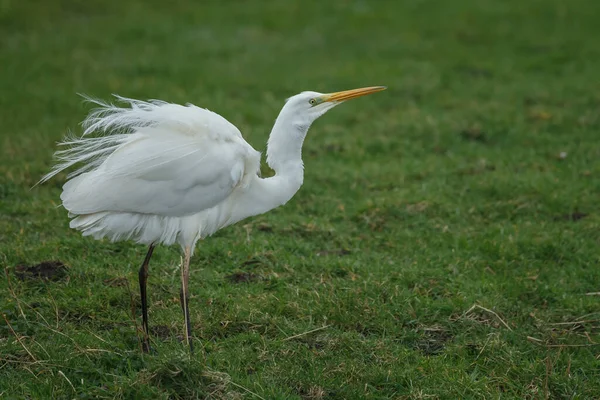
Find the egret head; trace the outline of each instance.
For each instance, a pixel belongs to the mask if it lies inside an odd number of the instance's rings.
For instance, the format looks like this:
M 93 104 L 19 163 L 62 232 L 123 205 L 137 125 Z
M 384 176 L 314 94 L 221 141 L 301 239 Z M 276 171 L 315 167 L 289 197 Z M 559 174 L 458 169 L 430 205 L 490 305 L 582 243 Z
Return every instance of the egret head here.
M 324 94 L 312 91 L 305 91 L 289 98 L 281 112 L 293 117 L 295 125 L 305 126 L 307 127 L 319 117 L 332 108 L 348 100 L 387 89 L 383 86 L 375 86 Z
M 267 163 L 276 171 L 284 165 L 302 165 L 301 156 L 301 148 L 309 128 L 314 121 L 326 112 L 337 105 L 348 100 L 380 91 L 385 90 L 385 86 L 375 86 L 325 94 L 311 91 L 306 91 L 289 98 L 279 114 L 271 132 L 267 147 Z

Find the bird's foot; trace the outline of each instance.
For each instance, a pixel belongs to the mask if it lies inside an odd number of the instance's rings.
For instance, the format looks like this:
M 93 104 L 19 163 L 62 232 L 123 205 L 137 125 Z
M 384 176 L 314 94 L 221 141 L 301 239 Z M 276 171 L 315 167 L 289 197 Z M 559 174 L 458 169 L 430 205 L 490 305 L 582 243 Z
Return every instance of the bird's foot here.
M 148 338 L 142 338 L 141 342 L 142 352 L 145 354 L 149 354 L 156 355 L 157 353 L 156 349 L 151 346 Z

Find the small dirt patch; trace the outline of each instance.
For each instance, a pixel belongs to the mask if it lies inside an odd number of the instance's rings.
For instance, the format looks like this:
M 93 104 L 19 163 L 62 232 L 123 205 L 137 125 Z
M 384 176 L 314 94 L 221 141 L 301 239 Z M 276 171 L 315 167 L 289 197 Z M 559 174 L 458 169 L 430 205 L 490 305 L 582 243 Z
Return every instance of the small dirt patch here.
M 459 133 L 463 140 L 483 143 L 489 142 L 486 133 L 480 128 L 475 126 L 464 129 Z
M 128 285 L 128 279 L 124 277 L 117 277 L 113 278 L 110 278 L 103 280 L 103 282 L 105 286 L 116 287 L 123 287 Z
M 257 274 L 246 272 L 236 272 L 232 274 L 227 276 L 226 279 L 232 283 L 246 283 L 258 281 L 260 278 Z
M 572 221 L 576 222 L 588 216 L 589 215 L 584 213 L 578 212 L 575 212 L 571 213 L 565 214 L 555 218 L 555 220 L 559 220 Z
M 67 275 L 67 267 L 60 261 L 45 261 L 33 266 L 22 264 L 15 266 L 15 274 L 18 279 L 22 280 L 41 280 L 58 281 L 65 278 Z
M 166 325 L 158 325 L 154 326 L 150 326 L 151 335 L 157 337 L 163 341 L 169 339 L 172 335 L 172 331 L 170 327 Z
M 347 255 L 351 253 L 349 250 L 345 249 L 337 249 L 333 250 L 324 250 L 317 252 L 317 255 L 320 256 L 324 256 L 335 255 L 342 256 Z

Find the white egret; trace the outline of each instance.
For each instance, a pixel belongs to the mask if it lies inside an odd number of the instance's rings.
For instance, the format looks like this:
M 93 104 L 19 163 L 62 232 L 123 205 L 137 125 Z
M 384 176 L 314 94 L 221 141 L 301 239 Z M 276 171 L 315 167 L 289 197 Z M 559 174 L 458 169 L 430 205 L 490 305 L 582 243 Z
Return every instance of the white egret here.
M 188 302 L 189 298 L 188 285 L 190 258 L 197 242 L 222 228 L 249 217 L 264 213 L 288 202 L 303 184 L 302 146 L 310 125 L 328 110 L 347 100 L 384 90 L 382 85 L 327 94 L 309 91 L 298 94 L 288 99 L 276 120 L 267 143 L 267 162 L 276 174 L 270 178 L 260 178 L 259 171 L 261 155 L 245 141 L 237 128 L 218 114 L 190 104 L 184 106 L 155 100 L 146 102 L 116 96 L 129 105 L 123 108 L 97 100 L 88 99 L 101 107 L 91 111 L 83 123 L 84 133 L 80 138 L 69 137 L 59 144 L 66 148 L 55 153 L 58 163 L 40 182 L 46 181 L 62 171 L 77 164 L 84 165 L 69 174 L 61 195 L 62 204 L 69 214 L 71 227 L 97 239 L 107 238 L 113 241 L 130 240 L 150 246 L 139 271 L 144 336 L 143 351 L 149 350 L 149 337 L 146 290 L 149 264 L 155 245 L 179 243 L 183 251 L 180 298 L 185 320 L 186 339 L 193 353 Z

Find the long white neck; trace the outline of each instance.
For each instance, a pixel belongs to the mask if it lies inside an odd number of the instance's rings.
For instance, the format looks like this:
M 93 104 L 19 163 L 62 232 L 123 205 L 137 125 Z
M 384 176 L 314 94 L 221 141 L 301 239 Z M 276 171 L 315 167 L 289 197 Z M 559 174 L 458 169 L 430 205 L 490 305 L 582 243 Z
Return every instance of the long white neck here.
M 249 216 L 261 214 L 287 203 L 300 188 L 303 183 L 304 173 L 302 158 L 302 145 L 312 121 L 302 118 L 291 112 L 284 106 L 273 127 L 267 145 L 267 163 L 275 172 L 274 176 L 267 178 L 256 177 L 244 196 L 244 215 L 237 215 L 234 219 L 240 220 Z
M 273 197 L 272 204 L 273 208 L 286 203 L 299 189 L 303 183 L 304 169 L 302 158 L 302 145 L 312 121 L 290 111 L 284 106 L 273 127 L 267 145 L 267 163 L 275 172 L 275 176 L 261 180 L 265 190 L 269 191 Z
M 275 177 L 279 177 L 291 183 L 297 183 L 299 188 L 303 180 L 303 172 L 302 149 L 303 143 L 312 121 L 302 118 L 295 114 L 290 112 L 284 107 L 280 113 L 272 129 L 267 145 L 267 163 L 275 172 Z

